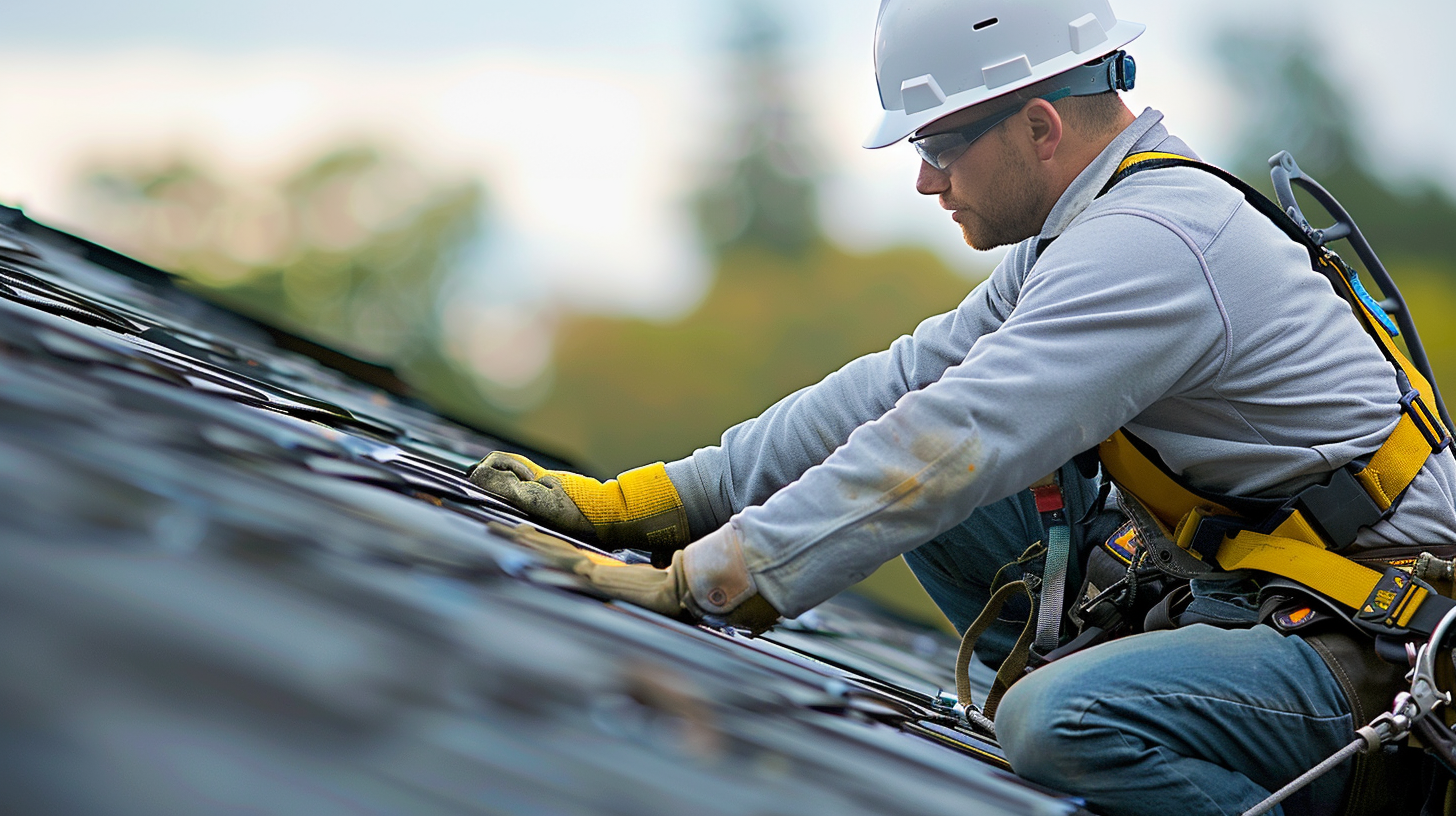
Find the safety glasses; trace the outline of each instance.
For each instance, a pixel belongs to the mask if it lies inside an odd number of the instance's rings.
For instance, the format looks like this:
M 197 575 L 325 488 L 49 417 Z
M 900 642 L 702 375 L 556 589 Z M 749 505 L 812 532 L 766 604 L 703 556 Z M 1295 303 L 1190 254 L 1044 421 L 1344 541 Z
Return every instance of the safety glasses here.
M 956 129 L 910 139 L 910 143 L 925 162 L 943 173 L 981 137 L 1020 111 L 1020 107 L 1012 107 Z
M 1008 119 L 1020 112 L 1025 106 L 1011 107 L 956 129 L 910 139 L 911 144 L 923 160 L 938 171 L 945 172 L 977 140 Z M 1054 102 L 1069 95 L 1069 90 L 1065 88 L 1036 98 Z

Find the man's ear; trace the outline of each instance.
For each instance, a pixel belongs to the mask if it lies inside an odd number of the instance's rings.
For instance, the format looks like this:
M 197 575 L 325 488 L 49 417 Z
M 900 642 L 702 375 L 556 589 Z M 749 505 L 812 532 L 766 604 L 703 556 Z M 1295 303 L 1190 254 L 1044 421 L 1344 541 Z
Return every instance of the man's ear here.
M 1030 127 L 1031 146 L 1039 161 L 1046 162 L 1054 158 L 1062 140 L 1065 130 L 1064 123 L 1055 107 L 1049 102 L 1043 99 L 1033 99 L 1022 112 Z

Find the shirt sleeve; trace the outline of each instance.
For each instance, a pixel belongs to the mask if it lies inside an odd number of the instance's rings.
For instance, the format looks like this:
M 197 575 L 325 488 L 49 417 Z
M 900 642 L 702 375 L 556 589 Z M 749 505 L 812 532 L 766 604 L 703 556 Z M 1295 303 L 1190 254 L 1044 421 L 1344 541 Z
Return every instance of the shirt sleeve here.
M 1019 246 L 1011 251 L 989 278 L 971 292 L 956 310 L 924 320 L 911 335 L 901 336 L 887 350 L 858 358 L 819 382 L 787 396 L 760 415 L 726 430 L 719 445 L 702 448 L 687 458 L 668 464 L 666 469 L 687 510 L 691 535 L 696 539 L 722 526 L 735 513 L 760 503 L 826 459 L 847 440 L 854 429 L 887 413 L 903 396 L 939 380 L 948 368 L 962 362 L 979 337 L 995 330 L 1011 310 L 1015 294 L 1016 266 L 1030 252 L 1029 247 Z
M 921 389 L 905 390 L 891 409 L 851 430 L 844 444 L 758 506 L 749 506 L 730 521 L 739 529 L 747 566 L 765 598 L 786 615 L 796 615 L 862 579 L 882 563 L 921 544 L 965 519 L 975 509 L 1022 489 L 1103 440 L 1165 394 L 1191 388 L 1216 376 L 1228 355 L 1228 327 L 1201 255 L 1191 241 L 1168 227 L 1138 215 L 1124 214 L 1092 218 L 1063 233 L 1026 278 L 1014 308 L 1001 325 L 977 339 L 966 356 Z M 880 368 L 866 368 L 864 376 L 879 375 Z M 812 422 L 810 404 L 800 422 Z

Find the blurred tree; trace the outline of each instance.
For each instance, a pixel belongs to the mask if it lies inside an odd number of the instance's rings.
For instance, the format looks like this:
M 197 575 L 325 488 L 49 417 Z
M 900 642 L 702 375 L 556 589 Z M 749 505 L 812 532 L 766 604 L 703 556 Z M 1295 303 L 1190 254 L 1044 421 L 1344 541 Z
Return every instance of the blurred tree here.
M 476 180 L 438 181 L 398 156 L 365 144 L 336 149 L 308 163 L 276 185 L 247 185 L 225 182 L 195 161 L 178 157 L 157 168 L 135 166 L 98 168 L 84 180 L 82 190 L 107 238 L 131 253 L 184 276 L 193 285 L 240 310 L 368 360 L 388 363 L 427 399 L 455 415 L 476 422 L 497 420 L 473 385 L 473 376 L 444 355 L 438 310 L 441 288 L 458 263 L 458 256 L 479 239 L 485 204 L 483 189 Z
M 1456 300 L 1456 247 L 1450 239 L 1456 232 L 1456 202 L 1450 192 L 1427 180 L 1397 181 L 1390 178 L 1357 130 L 1354 104 L 1327 62 L 1329 51 L 1304 36 L 1284 38 L 1245 32 L 1229 32 L 1218 38 L 1218 50 L 1234 87 L 1241 90 L 1247 118 L 1239 140 L 1237 173 L 1272 195 L 1266 159 L 1283 148 L 1291 151 L 1301 167 L 1341 200 L 1391 272 L 1411 306 L 1438 380 L 1456 389 L 1456 324 L 1450 319 Z M 1301 207 L 1317 227 L 1331 221 L 1313 201 L 1301 195 Z M 1340 244 L 1336 249 L 1350 262 L 1356 261 L 1353 251 Z
M 857 356 L 881 349 L 926 317 L 955 308 L 972 284 L 946 269 L 929 250 L 907 249 L 854 256 L 819 242 L 801 257 L 789 257 L 758 249 L 743 249 L 726 254 L 718 266 L 719 276 L 700 308 L 673 324 L 575 315 L 564 319 L 557 338 L 555 386 L 544 404 L 524 418 L 524 427 L 538 436 L 555 439 L 606 474 L 651 460 L 676 458 L 716 441 L 724 429 L 763 410 L 779 398 L 816 381 Z
M 859 257 L 829 245 L 818 228 L 812 160 L 787 81 L 784 32 L 764 5 L 755 1 L 738 4 L 739 21 L 730 44 L 728 74 L 732 81 L 731 120 L 720 153 L 723 162 L 694 201 L 703 237 L 716 259 L 714 283 L 696 311 L 673 324 L 572 315 L 563 318 L 557 338 L 554 387 L 545 403 L 522 420 L 526 431 L 559 440 L 601 470 L 611 472 L 654 458 L 673 458 L 715 441 L 725 427 L 754 415 L 780 397 L 812 383 L 854 357 L 883 348 L 923 318 L 954 308 L 972 286 L 926 251 L 905 249 Z
M 757 3 L 740 4 L 738 30 L 731 42 L 730 93 L 734 132 L 722 150 L 727 161 L 719 176 L 707 185 L 697 197 L 696 208 L 703 239 L 716 252 L 754 246 L 782 254 L 797 255 L 809 250 L 819 239 L 811 155 L 803 139 L 801 123 L 787 91 L 784 52 L 784 31 L 765 7 Z

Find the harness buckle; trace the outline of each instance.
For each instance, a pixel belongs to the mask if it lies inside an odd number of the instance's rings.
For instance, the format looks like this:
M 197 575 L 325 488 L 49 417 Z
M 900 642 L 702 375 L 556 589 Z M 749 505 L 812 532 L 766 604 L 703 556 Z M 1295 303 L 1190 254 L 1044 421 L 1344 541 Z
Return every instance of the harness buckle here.
M 1207 514 L 1204 510 L 1196 508 L 1190 515 L 1177 533 L 1177 542 L 1178 546 L 1194 555 L 1200 560 L 1210 565 L 1217 565 L 1216 557 L 1219 548 L 1227 536 L 1236 534 L 1250 528 L 1241 519 Z
M 1412 418 L 1422 435 L 1431 447 L 1433 453 L 1440 453 L 1452 445 L 1454 439 L 1414 387 L 1409 387 L 1401 397 L 1399 402 L 1403 411 Z M 1439 436 L 1436 429 L 1441 430 Z
M 1335 470 L 1327 484 L 1308 487 L 1292 498 L 1289 504 L 1317 529 L 1329 543 L 1332 551 L 1340 552 L 1354 542 L 1360 529 L 1374 524 L 1384 516 L 1383 512 L 1347 467 Z
M 1397 567 L 1389 567 L 1356 612 L 1353 620 L 1361 628 L 1378 635 L 1404 635 L 1410 633 L 1407 625 L 1428 593 L 1434 592 L 1427 585 Z

